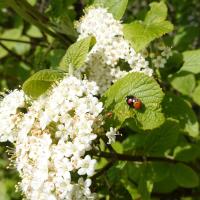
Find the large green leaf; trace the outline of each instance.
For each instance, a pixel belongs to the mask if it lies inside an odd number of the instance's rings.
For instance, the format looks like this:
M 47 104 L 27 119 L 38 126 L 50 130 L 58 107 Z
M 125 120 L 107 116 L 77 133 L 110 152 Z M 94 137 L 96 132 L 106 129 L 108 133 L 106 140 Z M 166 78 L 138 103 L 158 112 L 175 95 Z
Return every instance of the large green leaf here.
M 178 160 L 187 162 L 191 161 L 190 162 L 195 160 L 200 157 L 200 148 L 198 144 L 188 144 L 181 146 L 177 146 L 174 150 L 174 156 L 176 160 Z
M 190 96 L 192 93 L 195 87 L 195 85 L 196 83 L 194 74 L 188 72 L 182 71 L 180 71 L 176 73 L 169 79 L 171 84 L 173 87 L 174 88 L 178 91 L 185 95 L 186 95 Z
M 195 114 L 189 104 L 185 102 L 182 98 L 171 94 L 172 95 L 166 95 L 166 96 L 163 102 L 163 112 L 164 112 L 166 117 L 172 118 L 178 120 L 179 122 L 180 127 L 182 128 L 184 132 L 187 132 L 190 136 L 195 137 L 197 137 L 199 134 L 199 125 Z
M 200 49 L 196 50 L 186 51 L 183 53 L 184 62 L 183 67 L 182 65 L 181 71 L 188 71 L 196 74 L 199 73 L 200 73 Z
M 182 186 L 180 187 L 190 188 L 197 187 L 199 184 L 199 179 L 198 175 L 192 168 L 181 163 L 177 163 L 179 164 L 176 164 L 171 167 L 171 171 L 174 178 L 178 185 Z
M 33 75 L 28 79 L 24 82 L 23 87 L 22 87 L 25 93 L 29 96 L 33 98 L 37 98 L 38 97 L 47 91 L 52 85 L 53 84 L 57 81 L 63 78 L 65 74 L 65 73 L 61 72 L 63 71 L 55 70 L 46 69 L 44 70 L 39 71 Z
M 173 26 L 170 21 L 165 20 L 167 16 L 167 8 L 165 4 L 163 2 L 157 3 L 156 4 L 155 2 L 151 4 L 151 8 L 149 12 L 147 13 L 144 21 L 135 21 L 129 24 L 124 24 L 123 29 L 124 35 L 127 40 L 132 44 L 133 48 L 137 51 L 139 51 L 145 48 L 149 43 L 155 39 L 160 37 L 167 33 L 172 31 L 173 30 Z
M 151 155 L 157 156 L 164 155 L 165 151 L 175 146 L 180 132 L 178 123 L 172 120 L 167 120 L 162 126 L 149 132 L 146 139 L 145 140 L 144 149 L 146 154 Z
M 112 13 L 116 20 L 117 18 L 117 20 L 121 19 L 124 14 L 125 11 L 128 3 L 128 0 L 95 0 L 94 3 L 94 5 L 96 5 L 107 8 L 108 10 L 108 12 Z
M 152 129 L 157 127 L 161 125 L 164 121 L 164 117 L 161 111 L 160 105 L 164 95 L 160 87 L 154 79 L 142 73 L 131 73 L 119 80 L 107 90 L 105 94 L 103 95 L 102 100 L 104 103 L 105 112 L 109 112 L 112 111 L 113 113 L 112 117 L 106 119 L 106 123 L 110 126 L 119 127 L 126 121 L 128 126 L 132 127 L 134 129 Z M 138 98 L 142 101 L 143 106 L 140 110 L 136 110 L 128 106 L 126 102 L 126 96 L 132 95 Z
M 73 44 L 68 48 L 66 53 L 62 59 L 59 65 L 60 67 L 61 68 L 65 70 L 69 68 L 70 64 L 73 68 L 77 69 L 83 66 L 84 63 L 90 48 L 93 43 L 94 45 L 94 38 L 92 37 L 88 37 L 81 40 L 80 40 Z

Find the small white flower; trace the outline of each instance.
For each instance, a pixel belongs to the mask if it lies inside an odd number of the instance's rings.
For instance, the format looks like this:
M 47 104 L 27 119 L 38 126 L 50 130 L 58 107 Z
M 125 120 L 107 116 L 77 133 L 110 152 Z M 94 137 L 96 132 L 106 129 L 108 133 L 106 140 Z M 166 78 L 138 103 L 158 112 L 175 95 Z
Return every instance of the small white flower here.
M 96 160 L 92 159 L 91 158 L 88 154 L 84 159 L 78 161 L 78 167 L 80 167 L 79 171 L 78 169 L 78 174 L 81 175 L 87 174 L 88 176 L 92 176 L 94 173 L 96 162 Z
M 118 135 L 117 132 L 116 128 L 110 127 L 110 129 L 106 134 L 106 135 L 108 138 L 109 139 L 108 144 L 110 144 L 114 143 L 116 139 L 116 135 Z

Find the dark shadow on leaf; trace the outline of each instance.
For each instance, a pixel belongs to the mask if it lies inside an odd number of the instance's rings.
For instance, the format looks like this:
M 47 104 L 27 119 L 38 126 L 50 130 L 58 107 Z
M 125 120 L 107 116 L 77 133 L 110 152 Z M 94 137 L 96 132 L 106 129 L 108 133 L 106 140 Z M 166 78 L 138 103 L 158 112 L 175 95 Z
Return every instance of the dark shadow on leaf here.
M 166 118 L 172 118 L 179 121 L 180 127 L 186 132 L 190 135 L 194 135 L 193 136 L 197 135 L 199 131 L 198 122 L 195 114 L 192 109 L 182 98 L 177 96 L 173 94 L 167 94 L 164 98 L 162 104 L 163 112 Z

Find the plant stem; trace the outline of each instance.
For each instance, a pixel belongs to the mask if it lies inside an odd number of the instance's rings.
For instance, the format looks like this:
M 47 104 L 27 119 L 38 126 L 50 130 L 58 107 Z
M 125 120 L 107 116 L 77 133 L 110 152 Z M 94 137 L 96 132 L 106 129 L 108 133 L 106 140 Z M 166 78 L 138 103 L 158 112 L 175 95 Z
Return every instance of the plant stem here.
M 115 154 L 107 152 L 100 152 L 96 154 L 95 155 L 95 156 L 100 157 L 101 157 L 113 160 L 129 161 L 138 162 L 159 161 L 163 162 L 174 163 L 183 162 L 181 163 L 187 164 L 186 162 L 174 160 L 174 159 L 162 157 L 154 157 L 148 156 L 150 157 L 142 156 L 135 156 L 123 154 L 115 153 Z
M 30 66 L 32 66 L 32 64 L 21 56 L 14 52 L 8 48 L 2 43 L 0 41 L 0 46 L 8 52 L 9 54 L 13 56 L 18 60 L 23 62 Z
M 48 45 L 43 43 L 38 43 L 30 41 L 19 40 L 15 39 L 12 39 L 8 38 L 10 39 L 6 38 L 0 38 L 0 41 L 14 42 L 21 43 L 31 44 L 40 46 L 44 47 L 48 47 Z

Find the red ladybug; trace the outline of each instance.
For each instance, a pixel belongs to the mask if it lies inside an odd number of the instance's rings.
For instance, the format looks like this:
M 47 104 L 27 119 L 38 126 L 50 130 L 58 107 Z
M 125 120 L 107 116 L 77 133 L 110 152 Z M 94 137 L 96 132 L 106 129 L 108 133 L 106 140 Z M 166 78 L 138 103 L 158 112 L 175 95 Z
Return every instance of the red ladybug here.
M 131 107 L 137 110 L 141 109 L 142 105 L 142 104 L 141 100 L 133 96 L 127 96 L 126 99 L 127 104 Z

